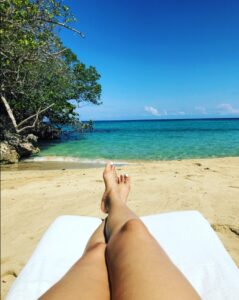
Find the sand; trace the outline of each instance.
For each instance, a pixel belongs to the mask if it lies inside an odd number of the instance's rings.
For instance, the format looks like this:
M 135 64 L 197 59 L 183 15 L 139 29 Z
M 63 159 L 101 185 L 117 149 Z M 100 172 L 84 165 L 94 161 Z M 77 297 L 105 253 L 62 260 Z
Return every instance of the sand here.
M 104 188 L 102 177 L 102 168 L 53 170 L 15 170 L 10 168 L 2 173 L 2 253 L 2 296 L 6 295 L 8 289 L 29 258 L 45 230 L 57 216 L 66 214 L 104 217 L 99 208 L 100 201 Z M 225 158 L 151 162 L 138 162 L 133 164 L 117 167 L 118 172 L 127 173 L 132 177 L 132 189 L 128 201 L 129 205 L 139 216 L 171 211 L 196 210 L 201 212 L 211 224 L 235 262 L 239 267 L 239 157 L 234 158 Z

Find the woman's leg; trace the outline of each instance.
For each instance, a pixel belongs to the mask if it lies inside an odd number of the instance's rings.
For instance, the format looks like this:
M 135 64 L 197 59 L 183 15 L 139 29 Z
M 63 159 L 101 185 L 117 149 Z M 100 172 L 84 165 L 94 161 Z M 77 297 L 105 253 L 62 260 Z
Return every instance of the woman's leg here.
M 118 184 L 115 181 L 116 173 L 113 165 L 107 164 L 104 174 L 106 189 L 102 202 L 102 207 L 103 211 L 108 213 L 106 228 L 108 243 L 106 249 L 106 258 L 110 282 L 112 299 L 114 300 L 149 299 L 187 300 L 200 299 L 196 292 L 187 280 L 171 261 L 157 242 L 151 235 L 145 226 L 140 220 L 125 204 L 123 197 L 120 196 L 120 192 L 123 188 L 125 194 L 130 189 L 129 176 L 120 177 Z
M 106 246 L 104 236 L 104 222 L 96 229 L 96 230 L 91 237 L 82 256 L 72 267 L 60 281 L 47 291 L 44 295 L 40 297 L 40 300 L 67 300 L 86 299 L 93 300 L 97 299 L 101 300 L 109 300 L 110 296 L 107 271 L 105 259 L 105 252 Z

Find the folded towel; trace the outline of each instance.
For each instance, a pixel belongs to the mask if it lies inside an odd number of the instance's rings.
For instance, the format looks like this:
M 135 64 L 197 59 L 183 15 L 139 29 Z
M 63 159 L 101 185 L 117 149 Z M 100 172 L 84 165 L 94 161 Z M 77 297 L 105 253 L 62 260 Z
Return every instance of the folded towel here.
M 187 211 L 185 212 L 177 212 L 148 216 L 141 218 L 155 238 L 156 238 L 172 260 L 191 283 L 201 296 L 203 300 L 239 300 L 239 270 L 225 249 L 223 245 L 206 220 L 199 212 L 193 211 Z M 64 275 L 83 253 L 86 244 L 90 236 L 101 222 L 99 218 L 76 216 L 61 216 L 56 219 L 46 232 L 41 240 L 32 256 L 15 281 L 10 290 L 6 299 L 9 300 L 34 300 L 39 297 Z

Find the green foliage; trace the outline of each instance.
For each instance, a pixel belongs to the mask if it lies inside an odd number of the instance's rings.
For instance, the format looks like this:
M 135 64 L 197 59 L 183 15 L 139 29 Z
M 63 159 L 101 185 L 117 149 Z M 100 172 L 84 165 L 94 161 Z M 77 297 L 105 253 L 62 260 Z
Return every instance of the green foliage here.
M 1 64 L 2 68 L 1 79 L 1 93 L 7 100 L 14 114 L 17 123 L 54 103 L 50 109 L 44 112 L 44 116 L 47 116 L 52 123 L 63 124 L 75 123 L 79 118 L 74 108 L 82 102 L 87 102 L 95 104 L 100 104 L 101 86 L 98 82 L 100 76 L 94 67 L 87 67 L 79 61 L 77 57 L 71 50 L 64 47 L 57 34 L 57 28 L 60 26 L 74 31 L 81 35 L 79 31 L 69 26 L 75 19 L 70 10 L 61 0 L 5 0 L 0 3 L 1 22 L 2 26 L 0 31 L 1 37 Z M 6 113 L 3 107 L 1 102 L 1 114 Z

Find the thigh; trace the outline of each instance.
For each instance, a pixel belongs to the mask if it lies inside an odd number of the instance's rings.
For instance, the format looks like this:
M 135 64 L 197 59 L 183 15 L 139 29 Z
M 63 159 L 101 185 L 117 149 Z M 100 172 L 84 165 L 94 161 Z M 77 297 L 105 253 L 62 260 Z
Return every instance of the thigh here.
M 114 236 L 107 246 L 106 254 L 108 270 L 111 285 L 112 297 L 113 300 L 143 300 L 147 299 L 154 300 L 159 299 L 178 300 L 180 299 L 187 300 L 200 299 L 188 281 L 173 264 L 158 243 L 157 243 L 140 220 L 131 220 L 125 224 L 121 230 Z
M 107 270 L 105 260 L 105 244 L 99 243 L 88 249 L 80 259 L 73 266 L 59 282 L 57 283 L 38 300 L 67 300 L 86 299 L 93 300 L 97 299 L 101 300 L 106 300 L 110 299 L 110 296 Z

